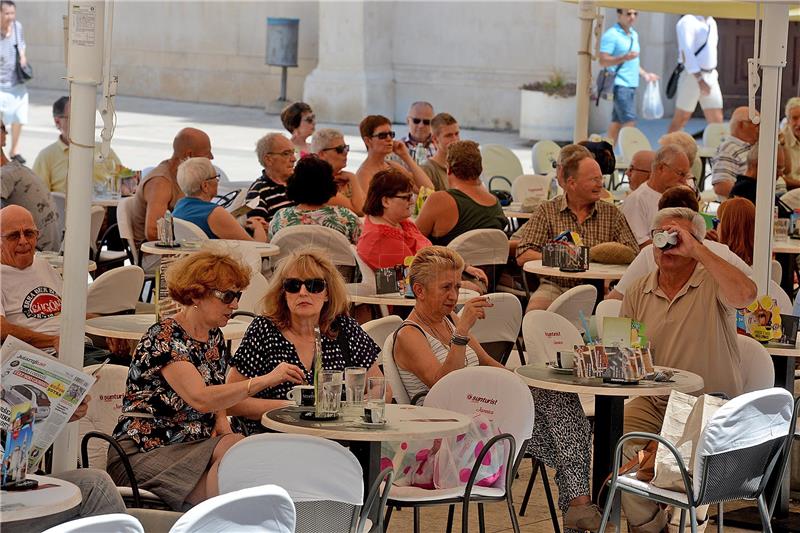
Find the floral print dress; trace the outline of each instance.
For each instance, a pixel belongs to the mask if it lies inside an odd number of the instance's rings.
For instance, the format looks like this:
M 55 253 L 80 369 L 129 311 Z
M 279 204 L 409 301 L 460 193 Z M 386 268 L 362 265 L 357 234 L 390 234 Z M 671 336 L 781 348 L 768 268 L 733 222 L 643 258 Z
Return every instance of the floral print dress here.
M 195 366 L 207 386 L 224 384 L 227 365 L 225 361 L 227 350 L 223 336 L 219 329 L 210 330 L 208 342 L 194 340 L 172 317 L 152 326 L 138 343 L 129 370 L 121 415 L 113 435 L 115 439 L 130 437 L 143 453 L 165 445 L 188 442 L 210 438 L 215 422 L 215 413 L 199 413 L 184 401 L 161 374 L 161 370 L 172 362 L 186 361 Z
M 326 206 L 313 210 L 305 210 L 295 206 L 279 209 L 273 217 L 269 226 L 269 236 L 271 240 L 276 233 L 286 227 L 300 225 L 321 225 L 335 230 L 345 235 L 352 244 L 356 244 L 361 233 L 361 225 L 357 216 L 349 209 L 339 206 Z

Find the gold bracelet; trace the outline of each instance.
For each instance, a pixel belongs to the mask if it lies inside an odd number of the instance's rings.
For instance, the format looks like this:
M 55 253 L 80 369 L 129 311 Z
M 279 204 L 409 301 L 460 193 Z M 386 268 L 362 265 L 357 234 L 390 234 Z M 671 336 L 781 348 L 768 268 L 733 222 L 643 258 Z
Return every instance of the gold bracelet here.
M 247 386 L 247 396 L 250 396 L 251 394 L 251 387 L 252 379 L 251 377 L 248 381 Z

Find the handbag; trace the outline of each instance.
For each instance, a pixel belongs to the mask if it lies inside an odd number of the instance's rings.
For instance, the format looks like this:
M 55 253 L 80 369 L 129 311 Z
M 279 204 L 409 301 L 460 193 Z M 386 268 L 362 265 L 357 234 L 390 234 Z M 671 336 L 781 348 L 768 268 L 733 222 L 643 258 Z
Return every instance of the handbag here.
M 615 79 L 618 71 L 621 68 L 622 64 L 621 62 L 615 69 L 609 68 L 603 68 L 598 74 L 596 80 L 595 95 L 595 105 L 599 106 L 600 98 L 609 99 L 613 93 L 615 83 Z M 631 37 L 630 45 L 627 54 L 632 49 L 633 43 L 633 37 Z
M 493 176 L 489 179 L 488 186 L 490 193 L 496 197 L 501 206 L 505 207 L 511 204 L 513 199 L 511 194 L 509 191 L 502 189 L 492 189 L 492 181 L 497 180 L 505 181 L 511 188 L 511 183 L 506 177 L 502 176 Z
M 19 27 L 15 21 L 15 45 L 14 45 L 16 57 L 15 71 L 17 76 L 21 83 L 24 83 L 33 78 L 33 69 L 29 61 L 24 67 L 21 64 L 18 42 L 18 35 Z
M 673 99 L 677 91 L 678 83 L 681 74 L 685 68 L 682 62 L 678 62 L 668 81 L 665 92 L 667 99 Z M 710 34 L 710 26 L 705 41 L 694 53 L 696 57 L 705 47 L 708 41 Z

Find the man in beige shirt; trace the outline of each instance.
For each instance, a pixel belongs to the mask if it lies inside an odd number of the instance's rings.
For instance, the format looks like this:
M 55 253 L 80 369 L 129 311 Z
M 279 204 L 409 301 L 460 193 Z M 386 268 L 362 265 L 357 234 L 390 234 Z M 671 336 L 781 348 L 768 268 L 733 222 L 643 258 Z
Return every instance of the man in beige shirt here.
M 447 148 L 453 143 L 460 140 L 460 131 L 458 123 L 454 117 L 447 113 L 438 113 L 433 119 L 431 123 L 433 144 L 436 148 L 435 154 L 427 159 L 421 166 L 423 170 L 429 177 L 433 183 L 436 191 L 447 190 L 449 187 L 449 181 L 447 175 Z
M 740 354 L 737 346 L 734 314 L 736 309 L 747 306 L 756 298 L 757 290 L 753 281 L 735 267 L 709 250 L 702 242 L 705 231 L 704 219 L 688 208 L 669 208 L 660 210 L 652 222 L 653 231 L 677 232 L 678 244 L 666 250 L 654 246 L 655 259 L 658 269 L 637 281 L 626 291 L 620 315 L 643 323 L 658 365 L 686 370 L 702 376 L 706 386 L 696 394 L 707 392 L 723 392 L 732 397 L 742 393 L 743 378 L 740 372 Z M 667 397 L 641 397 L 625 405 L 625 433 L 633 431 L 660 433 L 667 401 Z M 657 504 L 623 492 L 622 503 L 632 533 L 658 533 L 666 526 L 667 515 Z M 634 456 L 646 443 L 642 441 L 632 441 L 623 449 L 626 460 Z

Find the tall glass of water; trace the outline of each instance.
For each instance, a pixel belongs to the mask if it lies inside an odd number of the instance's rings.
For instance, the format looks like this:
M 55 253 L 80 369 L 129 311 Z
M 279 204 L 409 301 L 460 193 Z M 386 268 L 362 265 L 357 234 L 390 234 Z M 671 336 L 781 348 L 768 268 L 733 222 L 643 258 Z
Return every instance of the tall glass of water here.
M 321 376 L 321 387 L 322 405 L 319 414 L 332 416 L 338 413 L 340 409 L 342 386 L 342 371 L 323 370 Z
M 363 407 L 365 387 L 366 387 L 366 375 L 367 369 L 362 367 L 347 367 L 344 371 L 344 379 L 346 395 L 346 405 L 353 406 Z
M 386 381 L 384 377 L 369 377 L 367 381 L 367 400 L 365 410 L 368 422 L 379 423 L 385 421 L 385 405 Z

